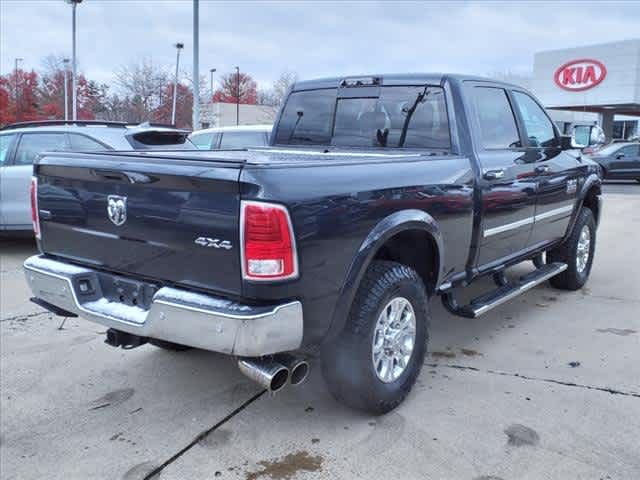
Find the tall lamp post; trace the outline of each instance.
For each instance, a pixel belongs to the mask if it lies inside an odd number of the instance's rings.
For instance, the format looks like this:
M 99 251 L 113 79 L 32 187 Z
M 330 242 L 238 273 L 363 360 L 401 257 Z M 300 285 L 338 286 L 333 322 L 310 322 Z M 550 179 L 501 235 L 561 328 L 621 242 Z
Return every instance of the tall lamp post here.
M 20 98 L 19 92 L 18 71 L 18 63 L 24 60 L 21 58 L 15 58 L 14 62 L 15 90 L 15 99 L 16 111 L 15 113 L 16 117 L 16 121 L 20 121 L 20 117 L 21 115 L 19 98 Z
M 210 68 L 210 88 L 211 102 L 213 102 L 214 91 L 213 82 L 213 75 L 216 71 L 216 68 L 212 68 L 211 70 Z
M 236 66 L 236 98 L 236 125 L 239 125 L 239 115 L 240 95 L 240 73 L 239 68 L 240 67 Z
M 171 123 L 175 126 L 176 122 L 176 108 L 177 96 L 178 80 L 179 70 L 180 52 L 184 47 L 184 43 L 176 43 L 174 46 L 177 50 L 176 66 L 174 84 L 173 94 L 172 111 Z
M 199 0 L 193 0 L 193 96 L 192 119 L 192 129 L 195 130 L 199 128 L 200 124 L 200 82 L 199 69 Z
M 64 120 L 67 122 L 69 118 L 68 115 L 68 65 L 70 61 L 67 57 L 63 59 L 64 87 Z
M 76 7 L 84 0 L 64 0 L 68 3 L 72 5 L 72 119 L 77 121 L 77 70 L 76 47 Z

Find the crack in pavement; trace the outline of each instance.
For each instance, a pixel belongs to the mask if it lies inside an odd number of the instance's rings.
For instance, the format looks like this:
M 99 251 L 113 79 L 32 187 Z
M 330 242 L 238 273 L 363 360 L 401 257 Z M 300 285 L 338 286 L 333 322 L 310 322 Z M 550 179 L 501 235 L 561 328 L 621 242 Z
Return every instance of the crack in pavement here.
M 45 311 L 41 312 L 40 312 L 28 314 L 17 315 L 10 317 L 0 319 L 0 322 L 4 322 L 18 320 L 24 320 L 42 315 L 48 314 L 51 312 Z
M 537 377 L 533 377 L 517 373 L 513 373 L 489 369 L 481 369 L 474 367 L 451 364 L 425 363 L 425 365 L 432 368 L 443 367 L 459 370 L 493 374 L 493 375 L 508 376 L 519 378 L 526 380 L 536 381 L 556 384 L 566 386 L 598 391 L 616 395 L 626 396 L 640 398 L 640 393 L 628 392 L 606 387 L 600 387 L 580 384 L 564 381 Z
M 268 390 L 262 390 L 247 400 L 221 420 L 208 429 L 201 432 L 190 442 L 176 453 L 160 465 L 155 468 L 145 476 L 143 480 L 151 480 L 161 473 L 162 470 L 177 460 L 195 445 L 214 431 L 226 423 L 262 396 Z

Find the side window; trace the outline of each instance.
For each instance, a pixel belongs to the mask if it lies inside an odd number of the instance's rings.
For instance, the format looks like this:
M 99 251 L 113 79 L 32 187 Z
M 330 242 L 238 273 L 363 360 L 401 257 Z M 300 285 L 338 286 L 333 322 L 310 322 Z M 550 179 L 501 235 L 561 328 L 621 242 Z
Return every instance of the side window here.
M 514 91 L 513 94 L 516 104 L 524 123 L 525 130 L 531 146 L 538 147 L 548 147 L 557 146 L 557 142 L 554 129 L 552 123 L 541 107 L 527 94 L 520 92 Z
M 212 147 L 212 142 L 214 134 L 212 133 L 204 133 L 200 134 L 193 134 L 190 138 L 191 142 L 196 145 L 197 148 L 201 150 L 210 150 Z
M 104 151 L 109 149 L 97 141 L 83 135 L 76 134 L 70 133 L 69 136 L 71 150 L 76 151 Z
M 226 149 L 243 148 L 261 146 L 265 146 L 265 139 L 264 132 L 253 132 L 247 131 L 245 132 L 226 132 L 222 134 L 222 138 L 220 146 L 221 149 Z
M 639 151 L 640 146 L 634 145 L 630 145 L 625 147 L 624 147 L 619 150 L 618 151 L 616 155 L 618 155 L 622 153 L 626 157 L 635 157 L 639 155 Z
M 504 149 L 521 147 L 521 143 L 513 111 L 512 110 L 505 90 L 500 88 L 490 87 L 474 87 L 474 93 L 475 101 L 478 118 L 480 125 L 480 129 L 482 144 L 485 149 Z
M 22 135 L 17 151 L 15 165 L 29 165 L 33 163 L 38 154 L 44 151 L 68 150 L 65 133 L 26 133 Z
M 4 166 L 7 161 L 8 163 L 8 157 L 11 147 L 16 136 L 16 134 L 7 134 L 3 135 L 0 135 L 0 166 Z

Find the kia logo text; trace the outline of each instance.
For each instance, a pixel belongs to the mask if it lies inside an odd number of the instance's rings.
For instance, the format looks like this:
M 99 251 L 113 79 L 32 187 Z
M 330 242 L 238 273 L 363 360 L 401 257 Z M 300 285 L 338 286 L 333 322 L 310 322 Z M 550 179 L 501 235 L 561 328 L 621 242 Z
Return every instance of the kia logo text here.
M 590 89 L 601 83 L 605 78 L 607 74 L 607 70 L 603 63 L 592 59 L 578 59 L 566 63 L 561 66 L 555 71 L 554 76 L 555 83 L 562 89 L 576 92 Z

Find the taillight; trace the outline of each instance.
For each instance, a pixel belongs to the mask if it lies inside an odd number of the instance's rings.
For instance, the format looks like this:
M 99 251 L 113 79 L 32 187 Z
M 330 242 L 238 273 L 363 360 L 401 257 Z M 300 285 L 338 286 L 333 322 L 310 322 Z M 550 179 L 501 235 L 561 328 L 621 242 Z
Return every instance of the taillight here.
M 39 239 L 41 238 L 40 226 L 37 194 L 38 196 L 38 184 L 37 177 L 32 177 L 31 181 L 30 190 L 31 210 L 31 214 L 33 229 L 36 238 Z
M 244 280 L 277 280 L 293 278 L 298 275 L 297 255 L 295 248 L 295 242 L 290 219 L 287 209 L 280 205 L 260 202 L 242 201 L 241 206 L 242 271 Z

